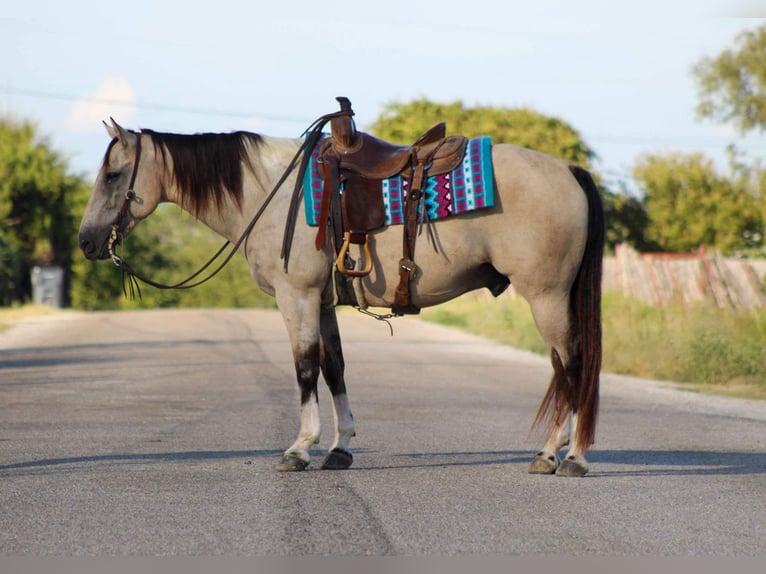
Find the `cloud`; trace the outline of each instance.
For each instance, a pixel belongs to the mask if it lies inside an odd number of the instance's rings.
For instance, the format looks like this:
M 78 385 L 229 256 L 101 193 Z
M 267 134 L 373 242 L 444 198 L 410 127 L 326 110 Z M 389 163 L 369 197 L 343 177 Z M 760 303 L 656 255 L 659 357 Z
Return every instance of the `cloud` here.
M 82 97 L 73 103 L 67 124 L 69 128 L 78 131 L 90 131 L 102 129 L 101 122 L 112 116 L 122 123 L 130 123 L 136 114 L 137 110 L 136 102 L 132 87 L 125 77 L 110 77 L 104 79 L 95 93 Z

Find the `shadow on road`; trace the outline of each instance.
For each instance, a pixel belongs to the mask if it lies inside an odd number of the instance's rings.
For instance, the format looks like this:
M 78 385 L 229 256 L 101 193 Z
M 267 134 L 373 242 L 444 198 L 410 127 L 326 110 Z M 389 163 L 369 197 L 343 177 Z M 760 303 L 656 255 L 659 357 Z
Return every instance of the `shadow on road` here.
M 606 450 L 592 452 L 588 458 L 594 468 L 593 476 L 663 476 L 674 475 L 678 476 L 691 475 L 737 475 L 766 474 L 766 453 L 760 452 L 702 451 L 694 450 Z M 631 468 L 622 469 L 598 469 L 595 465 L 626 465 Z
M 197 451 L 154 453 L 113 454 L 43 459 L 4 465 L 0 465 L 0 472 L 23 469 L 49 469 L 65 465 L 83 465 L 103 463 L 129 463 L 152 462 L 195 462 L 211 460 L 241 459 L 282 456 L 283 450 L 237 450 L 235 451 Z
M 766 474 L 766 453 L 683 450 L 602 450 L 589 453 L 588 458 L 591 468 L 590 477 L 640 476 L 735 475 Z M 415 453 L 395 455 L 399 459 L 408 459 L 408 463 L 373 467 L 379 469 L 424 467 L 473 466 L 483 465 L 529 463 L 533 455 L 532 451 L 486 451 L 478 452 Z
M 591 465 L 590 477 L 654 476 L 717 475 L 739 475 L 766 474 L 766 453 L 672 450 L 604 450 L 591 452 L 588 457 Z M 14 473 L 20 470 L 71 470 L 71 466 L 93 465 L 103 463 L 129 463 L 162 462 L 184 463 L 217 460 L 262 458 L 266 457 L 278 459 L 284 451 L 278 449 L 258 450 L 207 451 L 113 454 L 43 459 L 0 465 L 0 473 Z M 413 453 L 395 454 L 391 457 L 397 461 L 393 464 L 366 465 L 363 457 L 357 458 L 357 464 L 350 469 L 362 471 L 438 467 L 482 466 L 516 464 L 527 464 L 532 460 L 533 451 L 492 451 Z M 355 454 L 371 454 L 370 449 L 356 449 Z

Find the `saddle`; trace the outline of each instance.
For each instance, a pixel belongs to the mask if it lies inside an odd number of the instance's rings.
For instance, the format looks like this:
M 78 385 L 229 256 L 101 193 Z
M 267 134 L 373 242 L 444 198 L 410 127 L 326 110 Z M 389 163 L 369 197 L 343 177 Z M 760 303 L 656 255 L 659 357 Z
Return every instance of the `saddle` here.
M 414 262 L 415 241 L 419 221 L 418 216 L 423 198 L 422 190 L 428 176 L 441 174 L 453 170 L 462 162 L 468 139 L 463 136 L 447 136 L 444 122 L 435 125 L 410 145 L 397 145 L 356 130 L 350 100 L 339 96 L 340 110 L 331 120 L 331 136 L 323 141 L 319 149 L 318 166 L 324 182 L 319 222 L 331 221 L 337 253 L 336 267 L 339 272 L 350 277 L 363 277 L 370 273 L 373 264 L 369 246 L 369 231 L 385 226 L 385 211 L 381 181 L 399 174 L 407 183 L 408 192 L 404 206 L 403 253 L 399 263 L 399 280 L 392 309 L 397 314 L 417 314 L 420 310 L 411 304 L 410 283 L 418 270 Z M 363 252 L 363 264 L 355 265 L 347 254 L 350 244 L 360 245 Z M 317 250 L 324 244 L 326 225 L 321 223 L 316 238 Z

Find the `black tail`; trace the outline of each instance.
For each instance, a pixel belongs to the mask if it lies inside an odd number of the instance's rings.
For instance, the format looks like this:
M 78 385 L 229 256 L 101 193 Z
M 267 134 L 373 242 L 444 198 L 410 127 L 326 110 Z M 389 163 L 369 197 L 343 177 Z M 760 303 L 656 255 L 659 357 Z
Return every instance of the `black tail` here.
M 601 296 L 603 257 L 605 237 L 604 212 L 598 189 L 589 172 L 581 167 L 572 165 L 569 169 L 585 193 L 588 201 L 588 227 L 586 244 L 581 264 L 570 292 L 570 330 L 567 366 L 562 365 L 557 352 L 552 350 L 553 378 L 535 419 L 535 425 L 549 415 L 551 428 L 557 423 L 561 423 L 571 409 L 578 414 L 577 436 L 573 437 L 575 442 L 586 447 L 594 443 L 599 404 L 599 382 L 602 358 Z
M 570 166 L 570 170 L 586 194 L 588 201 L 588 236 L 582 263 L 570 294 L 570 301 L 572 317 L 572 333 L 569 340 L 579 347 L 580 366 L 579 387 L 574 389 L 575 399 L 573 406 L 578 414 L 578 436 L 574 438 L 580 444 L 588 446 L 594 443 L 599 404 L 599 382 L 602 359 L 602 329 L 601 306 L 602 275 L 605 234 L 604 212 L 598 189 L 589 172 L 579 166 Z

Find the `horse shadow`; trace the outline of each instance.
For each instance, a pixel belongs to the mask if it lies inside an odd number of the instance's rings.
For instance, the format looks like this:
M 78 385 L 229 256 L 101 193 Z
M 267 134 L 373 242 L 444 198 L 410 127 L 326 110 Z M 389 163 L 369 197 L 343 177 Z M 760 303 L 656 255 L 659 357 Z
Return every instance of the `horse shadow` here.
M 0 465 L 0 476 L 8 474 L 30 473 L 69 472 L 75 469 L 80 469 L 84 466 L 93 466 L 101 464 L 188 463 L 219 460 L 220 461 L 241 459 L 244 464 L 248 464 L 255 458 L 276 457 L 281 455 L 284 451 L 280 450 L 263 449 L 265 450 L 187 451 L 150 453 L 119 453 L 53 458 L 40 459 Z
M 601 450 L 589 452 L 588 459 L 590 466 L 589 477 L 661 476 L 748 475 L 766 474 L 766 452 L 739 452 L 727 451 L 628 449 L 624 450 Z M 379 468 L 433 467 L 530 464 L 534 451 L 510 451 L 456 452 L 399 454 L 394 456 L 403 463 Z
M 603 450 L 590 452 L 588 457 L 591 468 L 588 477 L 671 476 L 757 475 L 766 474 L 766 452 L 703 451 L 699 450 L 647 450 Z M 243 464 L 252 464 L 253 459 L 278 459 L 284 452 L 280 449 L 257 450 L 208 450 L 150 453 L 123 453 L 40 459 L 0 465 L 0 476 L 23 473 L 38 474 L 54 472 L 72 472 L 83 467 L 101 464 L 191 463 L 209 461 L 241 460 Z M 363 448 L 355 450 L 355 454 L 372 456 L 359 456 L 349 471 L 372 471 L 419 468 L 477 467 L 499 465 L 528 465 L 534 453 L 526 450 L 397 453 L 390 455 Z M 393 459 L 391 463 L 375 464 L 375 460 L 380 461 L 380 457 Z M 311 454 L 317 457 L 323 454 L 318 451 Z M 312 465 L 311 470 L 319 469 Z

